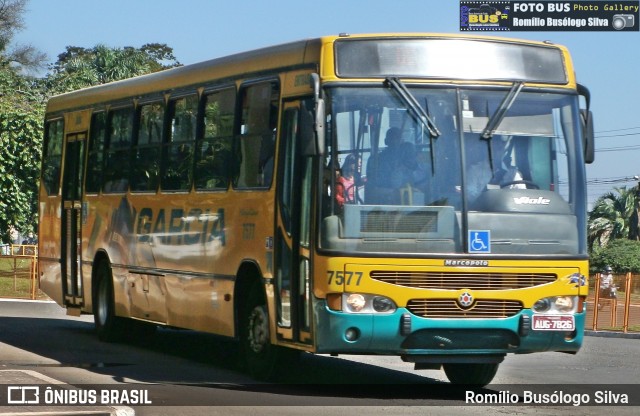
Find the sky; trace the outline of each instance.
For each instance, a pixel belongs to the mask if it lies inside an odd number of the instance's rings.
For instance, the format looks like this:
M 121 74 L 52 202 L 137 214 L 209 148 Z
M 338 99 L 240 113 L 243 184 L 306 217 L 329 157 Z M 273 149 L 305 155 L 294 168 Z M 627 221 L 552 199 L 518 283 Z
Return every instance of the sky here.
M 459 0 L 326 0 L 315 2 L 284 0 L 179 0 L 29 0 L 24 18 L 25 29 L 15 37 L 15 43 L 30 44 L 48 55 L 51 64 L 67 46 L 92 47 L 100 43 L 111 47 L 140 46 L 147 43 L 164 43 L 173 48 L 175 57 L 184 65 L 248 50 L 296 40 L 343 33 L 426 32 L 459 33 Z M 640 48 L 640 32 L 517 32 L 489 32 L 485 34 L 534 40 L 547 40 L 567 46 L 571 52 L 578 81 L 590 88 L 596 135 L 596 162 L 587 166 L 589 202 L 618 186 L 636 186 L 633 176 L 640 175 Z

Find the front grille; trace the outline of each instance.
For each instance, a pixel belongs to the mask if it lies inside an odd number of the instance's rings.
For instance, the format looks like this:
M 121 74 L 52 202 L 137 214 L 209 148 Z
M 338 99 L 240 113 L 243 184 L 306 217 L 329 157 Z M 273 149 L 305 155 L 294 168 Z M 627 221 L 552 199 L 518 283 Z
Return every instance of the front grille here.
M 376 210 L 370 211 L 362 211 L 360 214 L 360 232 L 365 233 L 415 233 L 438 232 L 437 228 L 438 212 L 432 211 L 422 211 L 404 212 Z
M 521 273 L 480 273 L 446 272 L 408 271 L 373 271 L 369 274 L 372 279 L 391 284 L 415 288 L 457 290 L 463 289 L 482 290 L 501 290 L 527 288 L 551 283 L 557 280 L 557 275 L 553 274 Z
M 520 301 L 504 300 L 478 299 L 469 309 L 462 309 L 454 299 L 413 299 L 408 302 L 407 308 L 412 314 L 426 318 L 505 318 L 513 316 L 520 312 L 523 307 Z

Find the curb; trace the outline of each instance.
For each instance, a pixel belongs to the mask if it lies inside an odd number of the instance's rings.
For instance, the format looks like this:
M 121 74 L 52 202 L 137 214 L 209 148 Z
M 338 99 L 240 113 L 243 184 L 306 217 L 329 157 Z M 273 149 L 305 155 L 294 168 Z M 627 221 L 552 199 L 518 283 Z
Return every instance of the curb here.
M 584 333 L 585 336 L 602 337 L 615 338 L 636 339 L 640 339 L 640 333 L 627 333 L 616 331 L 610 331 L 600 330 L 596 331 L 590 330 L 585 330 Z

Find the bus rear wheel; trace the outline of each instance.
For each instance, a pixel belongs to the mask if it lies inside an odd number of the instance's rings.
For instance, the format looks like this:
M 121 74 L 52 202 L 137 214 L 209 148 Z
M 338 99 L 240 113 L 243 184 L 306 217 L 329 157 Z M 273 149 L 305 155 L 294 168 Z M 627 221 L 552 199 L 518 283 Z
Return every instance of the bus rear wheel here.
M 445 373 L 450 382 L 454 384 L 463 384 L 485 386 L 491 382 L 497 372 L 499 365 L 498 363 L 457 363 L 453 364 L 444 364 L 443 367 Z
M 115 312 L 113 284 L 111 270 L 107 262 L 102 261 L 97 265 L 96 276 L 96 281 L 97 287 L 94 299 L 94 318 L 95 326 L 98 337 L 101 341 L 110 342 L 116 341 L 120 339 L 124 331 L 124 320 L 116 316 Z

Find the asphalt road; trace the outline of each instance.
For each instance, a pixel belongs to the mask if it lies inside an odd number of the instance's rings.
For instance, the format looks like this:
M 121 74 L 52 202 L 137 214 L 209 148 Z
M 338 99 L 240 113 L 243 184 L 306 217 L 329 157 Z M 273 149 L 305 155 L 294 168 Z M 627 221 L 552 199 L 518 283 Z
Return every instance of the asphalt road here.
M 561 414 L 600 415 L 604 412 L 615 414 L 637 414 L 640 407 L 621 406 L 613 401 L 628 400 L 640 404 L 640 339 L 587 337 L 583 349 L 576 355 L 545 353 L 507 357 L 492 384 L 470 397 L 467 389 L 456 389 L 449 385 L 443 371 L 417 371 L 396 357 L 348 356 L 331 357 L 306 354 L 291 366 L 278 383 L 260 383 L 236 369 L 233 351 L 235 346 L 210 335 L 188 331 L 160 329 L 152 339 L 143 339 L 133 343 L 111 344 L 99 342 L 94 334 L 92 317 L 67 317 L 55 303 L 0 301 L 0 384 L 12 382 L 9 376 L 24 374 L 62 382 L 89 391 L 116 389 L 141 392 L 153 404 L 141 406 L 129 404 L 136 415 L 259 415 L 318 414 L 339 415 L 365 411 L 368 415 L 427 414 L 458 415 L 464 413 L 493 415 L 514 414 Z M 537 392 L 554 401 L 560 392 L 568 403 L 550 406 L 522 403 L 526 391 Z M 521 403 L 514 406 L 508 402 L 518 396 Z M 606 403 L 606 407 L 592 405 L 597 401 Z M 493 400 L 489 405 L 477 403 Z

